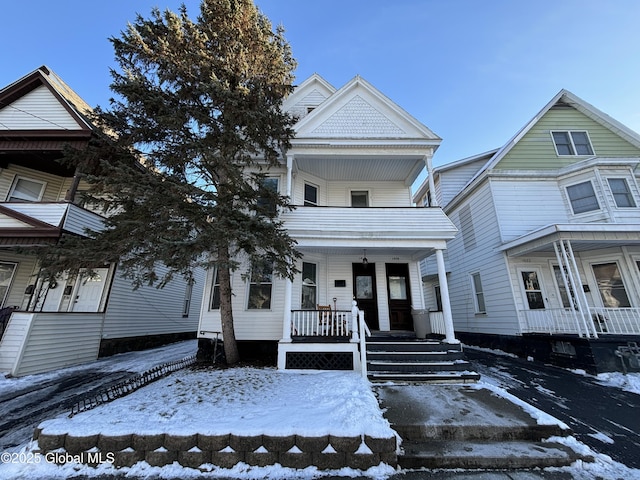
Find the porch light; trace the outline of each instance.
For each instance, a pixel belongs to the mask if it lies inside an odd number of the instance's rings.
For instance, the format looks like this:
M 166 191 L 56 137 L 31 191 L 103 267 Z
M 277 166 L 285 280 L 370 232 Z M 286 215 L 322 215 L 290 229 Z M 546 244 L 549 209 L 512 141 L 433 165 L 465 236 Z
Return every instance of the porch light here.
M 368 264 L 368 260 L 366 256 L 366 249 L 364 249 L 364 251 L 362 261 L 363 266 L 365 266 L 365 268 Z

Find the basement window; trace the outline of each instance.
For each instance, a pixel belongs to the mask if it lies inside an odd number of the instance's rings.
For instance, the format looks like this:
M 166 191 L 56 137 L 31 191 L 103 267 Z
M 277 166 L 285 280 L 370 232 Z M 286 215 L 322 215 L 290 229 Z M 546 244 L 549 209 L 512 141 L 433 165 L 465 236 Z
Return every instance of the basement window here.
M 570 342 L 564 341 L 553 341 L 551 347 L 552 345 L 552 352 L 555 354 L 568 356 L 572 357 L 576 357 L 576 351 L 574 346 Z

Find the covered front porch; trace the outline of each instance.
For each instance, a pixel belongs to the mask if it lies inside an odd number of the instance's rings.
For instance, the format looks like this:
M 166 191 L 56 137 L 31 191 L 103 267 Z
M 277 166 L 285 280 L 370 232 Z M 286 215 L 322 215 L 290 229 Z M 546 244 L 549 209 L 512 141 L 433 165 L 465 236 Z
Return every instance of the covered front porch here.
M 446 240 L 455 236 L 456 229 L 440 208 L 395 207 L 386 208 L 300 207 L 294 211 L 283 214 L 285 224 L 298 243 L 298 249 L 303 255 L 299 268 L 301 274 L 285 284 L 282 336 L 279 342 L 278 368 L 302 368 L 305 362 L 304 357 L 343 357 L 338 363 L 357 370 L 363 367 L 362 356 L 366 339 L 371 332 L 414 331 L 414 315 L 423 313 L 425 309 L 419 266 L 419 259 L 434 253 L 443 260 L 440 271 L 443 288 L 443 317 L 445 342 L 456 343 L 450 311 L 442 251 L 446 248 Z
M 514 278 L 515 293 L 521 293 L 521 307 L 518 313 L 521 333 L 566 334 L 588 339 L 597 339 L 603 336 L 640 336 L 640 225 L 608 225 L 570 224 L 546 227 L 507 244 L 502 248 L 509 260 L 511 273 Z

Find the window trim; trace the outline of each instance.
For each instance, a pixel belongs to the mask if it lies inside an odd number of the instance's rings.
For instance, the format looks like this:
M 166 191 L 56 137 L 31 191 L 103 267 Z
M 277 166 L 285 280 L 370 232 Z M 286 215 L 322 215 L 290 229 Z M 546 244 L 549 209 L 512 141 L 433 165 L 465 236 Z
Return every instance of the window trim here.
M 367 208 L 371 207 L 371 192 L 367 189 L 354 189 L 356 188 L 349 190 L 349 203 L 351 208 Z M 362 193 L 366 194 L 366 205 L 364 206 L 354 206 L 353 203 L 353 194 L 355 193 Z
M 13 268 L 11 275 L 8 281 L 6 290 L 3 298 L 0 298 L 0 307 L 4 307 L 7 298 L 10 290 L 12 286 L 17 271 L 18 263 L 9 261 L 0 261 L 0 265 L 5 265 L 12 266 Z
M 635 306 L 632 301 L 633 297 L 628 287 L 628 280 L 626 271 L 623 267 L 623 262 L 621 258 L 602 257 L 589 260 L 589 269 L 593 279 L 596 294 L 593 294 L 594 302 L 605 308 L 627 308 Z M 603 292 L 600 287 L 595 267 L 605 266 L 606 265 L 615 265 L 617 271 L 619 275 L 621 285 L 627 301 L 628 306 L 607 307 L 605 304 L 606 302 L 603 296 Z
M 257 265 L 252 265 L 247 284 L 246 310 L 265 311 L 271 311 L 274 294 L 273 288 L 274 286 L 274 266 L 272 263 L 271 268 L 271 272 L 269 275 L 270 278 L 269 281 L 258 281 L 260 282 L 253 281 L 253 275 Z M 251 298 L 251 286 L 257 286 L 269 285 L 269 293 L 268 306 L 263 308 L 252 307 L 250 302 Z
M 573 215 L 580 215 L 587 214 L 598 211 L 603 210 L 599 200 L 593 183 L 591 179 L 587 179 L 587 180 L 569 185 L 567 185 L 564 187 Z M 578 212 L 575 211 L 574 200 L 571 196 L 570 191 L 570 187 L 576 187 L 580 185 L 586 184 L 586 182 L 590 184 L 593 195 L 597 205 L 597 208 L 582 211 Z M 588 197 L 582 197 L 576 200 L 584 198 L 590 198 Z
M 576 156 L 587 157 L 595 155 L 595 151 L 588 132 L 587 130 L 550 130 L 551 137 L 557 156 L 561 157 Z M 588 142 L 590 153 L 585 154 L 581 154 L 577 153 L 576 143 L 573 137 L 573 133 L 584 133 Z M 569 141 L 568 145 L 572 152 L 567 154 L 558 152 L 558 145 L 554 136 L 554 133 L 561 133 L 566 134 Z
M 14 202 L 18 203 L 23 202 L 30 202 L 32 203 L 39 202 L 42 200 L 47 183 L 43 181 L 19 175 L 16 175 L 13 180 L 11 187 L 7 195 L 6 200 L 8 202 Z M 18 184 L 20 180 L 24 180 L 42 185 L 37 199 L 31 200 L 16 198 L 16 200 L 12 200 L 13 195 Z
M 319 204 L 319 187 L 316 185 L 310 182 L 305 181 L 303 187 L 303 205 L 306 206 L 318 206 Z M 310 201 L 311 200 L 307 200 L 306 193 L 307 186 L 311 187 L 315 189 L 316 199 L 315 203 Z
M 258 206 L 258 210 L 262 213 L 277 216 L 279 210 L 278 205 L 269 201 L 269 199 L 259 196 L 257 202 Z M 280 195 L 282 180 L 280 175 L 267 175 L 262 178 L 260 188 L 268 189 L 265 185 L 266 181 L 273 180 L 276 182 L 275 190 L 274 190 L 277 195 Z
M 317 262 L 303 261 L 301 271 L 301 286 L 300 307 L 301 309 L 310 310 L 315 310 L 318 303 L 319 295 L 318 297 L 319 287 L 318 289 L 319 283 L 318 277 L 319 275 L 319 266 Z M 315 268 L 315 278 L 309 280 L 312 280 L 313 284 L 305 284 L 304 271 L 304 265 L 306 264 L 313 265 Z M 305 287 L 314 288 L 314 296 L 315 300 L 310 307 L 305 307 L 304 300 L 304 291 Z
M 615 203 L 615 207 L 624 209 L 627 208 L 636 208 L 637 206 L 634 196 L 629 183 L 625 177 L 607 177 L 607 184 Z M 621 195 L 620 193 L 616 194 L 613 189 L 611 183 L 612 180 L 617 181 L 622 181 L 626 189 L 625 195 L 627 199 L 631 204 L 629 205 L 619 205 L 616 195 Z
M 486 302 L 484 295 L 484 288 L 482 282 L 481 273 L 479 271 L 470 273 L 470 279 L 473 295 L 475 315 L 483 315 L 487 313 Z M 475 278 L 478 278 L 481 289 L 479 292 L 477 292 Z M 482 299 L 483 309 L 480 308 L 480 305 L 478 299 L 480 298 Z
M 523 305 L 528 310 L 543 310 L 547 308 L 545 287 L 543 279 L 542 270 L 539 266 L 522 266 L 517 268 L 517 274 L 523 301 Z M 527 289 L 523 275 L 523 273 L 535 273 L 539 289 L 532 288 Z M 538 308 L 532 308 L 529 299 L 528 293 L 536 293 L 540 295 L 540 299 L 542 303 L 542 307 Z

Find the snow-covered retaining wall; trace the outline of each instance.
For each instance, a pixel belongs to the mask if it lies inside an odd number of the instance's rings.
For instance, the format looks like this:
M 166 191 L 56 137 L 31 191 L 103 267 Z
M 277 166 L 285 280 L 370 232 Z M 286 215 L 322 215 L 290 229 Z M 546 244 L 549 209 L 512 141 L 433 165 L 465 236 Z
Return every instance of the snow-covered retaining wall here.
M 59 458 L 61 463 L 65 463 L 70 456 L 74 456 L 74 460 L 89 464 L 107 461 L 118 467 L 127 467 L 143 461 L 153 466 L 163 466 L 177 462 L 184 467 L 197 468 L 203 465 L 210 464 L 228 469 L 241 462 L 254 466 L 263 466 L 279 464 L 285 467 L 300 469 L 312 466 L 325 470 L 346 467 L 365 470 L 381 463 L 397 466 L 396 437 L 386 438 L 376 438 L 366 435 L 351 437 L 341 437 L 329 435 L 317 437 L 307 437 L 298 435 L 282 436 L 259 435 L 255 436 L 221 435 L 177 435 L 167 434 L 145 435 L 102 435 L 78 436 L 70 434 L 46 434 L 37 429 L 34 436 L 41 454 L 54 454 L 53 458 Z

